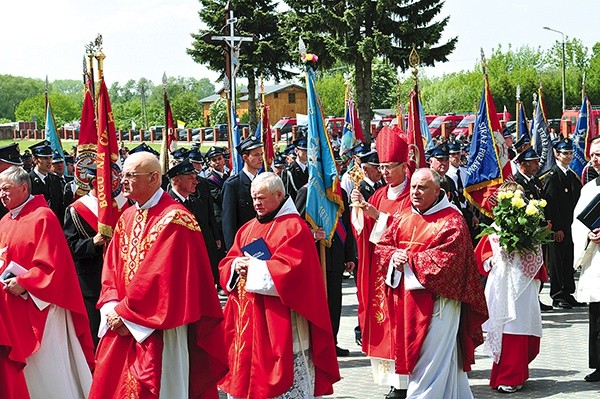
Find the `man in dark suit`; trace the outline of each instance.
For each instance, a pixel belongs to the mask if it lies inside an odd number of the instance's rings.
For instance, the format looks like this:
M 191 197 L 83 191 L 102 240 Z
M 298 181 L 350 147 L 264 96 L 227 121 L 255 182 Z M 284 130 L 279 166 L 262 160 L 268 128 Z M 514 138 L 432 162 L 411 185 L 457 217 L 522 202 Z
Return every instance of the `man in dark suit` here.
M 215 220 L 212 200 L 208 183 L 205 178 L 198 176 L 194 167 L 190 161 L 187 159 L 167 170 L 167 175 L 170 180 L 170 187 L 168 191 L 169 195 L 176 201 L 181 203 L 193 214 L 197 221 L 202 232 L 211 264 L 215 284 L 218 284 L 218 265 L 224 254 L 222 251 L 222 243 L 217 224 Z
M 250 135 L 237 146 L 236 150 L 241 154 L 244 165 L 242 170 L 237 174 L 229 177 L 224 183 L 222 192 L 223 196 L 222 211 L 222 224 L 225 246 L 227 250 L 232 246 L 237 232 L 241 226 L 256 216 L 250 191 L 251 182 L 257 175 L 263 164 L 263 145 L 261 141 L 253 135 Z
M 59 177 L 51 172 L 53 152 L 49 142 L 45 140 L 29 147 L 33 156 L 35 166 L 29 174 L 32 183 L 31 190 L 32 195 L 43 194 L 48 205 L 58 218 L 62 225 L 64 219 L 65 209 L 63 187 Z
M 13 143 L 8 145 L 0 147 L 0 172 L 5 170 L 12 166 L 23 166 L 22 160 L 20 156 L 19 148 L 17 143 Z M 0 219 L 6 214 L 8 213 L 8 209 L 0 202 Z
M 565 309 L 583 305 L 575 300 L 573 296 L 575 289 L 573 262 L 574 262 L 574 247 L 571 229 L 573 221 L 574 209 L 580 196 L 582 185 L 576 174 L 568 167 L 573 158 L 573 147 L 571 139 L 563 138 L 553 144 L 556 165 L 550 171 L 544 181 L 544 188 L 543 197 L 547 202 L 545 213 L 546 217 L 551 223 L 554 234 L 554 242 L 548 244 L 548 263 L 550 278 L 550 295 L 553 300 L 553 306 Z
M 289 165 L 288 171 L 291 177 L 290 183 L 292 183 L 292 188 L 288 194 L 294 199 L 298 190 L 306 184 L 308 183 L 308 168 L 307 145 L 307 139 L 303 137 L 294 141 L 294 151 L 296 155 L 296 159 Z
M 104 244 L 108 243 L 111 239 L 97 232 L 98 220 L 98 201 L 96 193 L 97 186 L 96 175 L 96 164 L 87 165 L 87 174 L 91 188 L 89 192 L 74 202 L 65 212 L 64 231 L 73 258 L 89 320 L 94 346 L 97 346 L 99 340 L 98 335 L 100 320 L 100 313 L 96 306 L 100 294 Z

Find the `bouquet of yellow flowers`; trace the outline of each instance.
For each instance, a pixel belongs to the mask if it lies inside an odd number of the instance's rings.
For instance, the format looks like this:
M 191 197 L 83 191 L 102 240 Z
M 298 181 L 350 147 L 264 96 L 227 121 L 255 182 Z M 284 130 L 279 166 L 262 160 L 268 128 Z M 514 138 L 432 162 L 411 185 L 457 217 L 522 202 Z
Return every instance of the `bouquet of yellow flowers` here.
M 493 224 L 489 226 L 482 224 L 483 230 L 478 236 L 479 237 L 490 234 L 495 234 L 499 236 L 499 244 L 509 253 L 516 251 L 520 253 L 534 251 L 538 245 L 551 242 L 552 232 L 548 227 L 544 217 L 543 209 L 546 205 L 546 200 L 530 200 L 528 203 L 523 197 L 523 192 L 518 189 L 514 191 L 505 191 L 498 194 L 498 203 L 493 209 L 495 220 Z

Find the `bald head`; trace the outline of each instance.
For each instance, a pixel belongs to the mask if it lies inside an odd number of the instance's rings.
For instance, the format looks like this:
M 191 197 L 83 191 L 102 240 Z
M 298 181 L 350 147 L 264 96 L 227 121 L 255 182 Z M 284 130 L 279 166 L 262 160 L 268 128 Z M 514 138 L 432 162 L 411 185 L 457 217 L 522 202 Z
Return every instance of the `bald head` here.
M 417 170 L 416 170 L 412 176 L 411 181 L 410 194 L 412 205 L 421 212 L 425 211 L 435 203 L 440 193 L 440 175 L 434 170 L 427 168 L 422 168 Z
M 160 164 L 158 160 L 154 155 L 147 152 L 140 152 L 128 156 L 124 162 L 122 174 L 123 192 L 126 197 L 142 204 L 148 201 L 160 187 L 162 182 L 160 168 Z

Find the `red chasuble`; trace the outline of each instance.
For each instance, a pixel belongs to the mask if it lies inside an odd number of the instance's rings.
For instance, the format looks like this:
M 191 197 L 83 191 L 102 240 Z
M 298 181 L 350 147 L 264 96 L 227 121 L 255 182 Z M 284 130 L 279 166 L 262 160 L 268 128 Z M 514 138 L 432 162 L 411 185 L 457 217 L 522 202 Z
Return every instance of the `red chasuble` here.
M 16 278 L 19 284 L 35 297 L 70 311 L 78 339 L 90 368 L 94 366 L 94 348 L 89 327 L 88 319 L 70 251 L 58 220 L 45 201 L 42 195 L 35 197 L 23 207 L 16 219 L 12 219 L 10 213 L 4 216 L 0 222 L 0 274 L 12 260 L 29 271 Z M 28 398 L 22 370 L 27 360 L 41 345 L 49 308 L 40 311 L 31 298 L 25 300 L 0 289 L 0 314 L 2 319 L 0 331 L 0 382 L 4 382 L 1 398 Z
M 396 328 L 395 366 L 397 374 L 411 374 L 418 359 L 431 320 L 435 299 L 440 296 L 462 302 L 459 330 L 458 335 L 464 371 L 469 371 L 474 361 L 474 349 L 483 342 L 481 325 L 487 318 L 487 310 L 483 287 L 478 273 L 468 229 L 460 212 L 449 206 L 429 215 L 421 215 L 408 208 L 395 220 L 382 238 L 377 250 L 383 268 L 387 269 L 393 252 L 398 248 L 409 249 L 409 265 L 425 289 L 411 290 L 404 290 L 404 275 L 396 291 L 398 302 L 394 312 Z
M 375 220 L 369 217 L 365 217 L 363 230 L 360 234 L 356 234 L 358 251 L 357 290 L 359 303 L 358 308 L 359 323 L 362 330 L 362 351 L 369 356 L 390 360 L 394 359 L 394 335 L 393 330 L 395 324 L 390 321 L 389 304 L 396 299 L 386 295 L 388 288 L 385 284 L 385 270 L 378 260 L 378 256 L 375 252 L 375 245 L 368 240 L 375 225 Z M 392 223 L 394 215 L 398 214 L 401 210 L 410 205 L 409 196 L 409 184 L 407 180 L 405 189 L 396 200 L 387 200 L 388 185 L 379 189 L 370 197 L 368 202 L 373 205 L 380 211 L 389 214 L 388 226 Z
M 266 263 L 279 296 L 270 296 L 246 292 L 239 282 L 230 294 L 224 310 L 226 320 L 225 337 L 229 353 L 230 371 L 220 384 L 224 391 L 236 397 L 257 399 L 272 398 L 281 395 L 291 387 L 293 382 L 293 358 L 291 309 L 309 321 L 310 333 L 310 346 L 315 367 L 315 396 L 333 394 L 332 384 L 340 379 L 331 324 L 329 316 L 324 282 L 313 238 L 305 221 L 296 214 L 287 214 L 263 224 L 254 219 L 245 224 L 236 235 L 234 244 L 225 258 L 220 263 L 221 286 L 226 287 L 231 275 L 231 265 L 235 258 L 244 256 L 241 249 L 258 238 L 263 238 L 272 256 Z
M 97 365 L 89 398 L 159 398 L 163 346 L 162 331 L 188 325 L 188 348 L 190 356 L 190 398 L 218 398 L 216 383 L 227 371 L 227 360 L 223 342 L 222 320 L 223 316 L 210 269 L 210 263 L 203 238 L 195 218 L 180 204 L 164 193 L 156 206 L 146 210 L 139 210 L 135 207 L 128 208 L 119 220 L 105 257 L 99 307 L 110 301 L 118 301 L 115 311 L 124 319 L 156 330 L 140 344 L 131 335 L 121 336 L 110 329 L 100 341 L 97 353 Z

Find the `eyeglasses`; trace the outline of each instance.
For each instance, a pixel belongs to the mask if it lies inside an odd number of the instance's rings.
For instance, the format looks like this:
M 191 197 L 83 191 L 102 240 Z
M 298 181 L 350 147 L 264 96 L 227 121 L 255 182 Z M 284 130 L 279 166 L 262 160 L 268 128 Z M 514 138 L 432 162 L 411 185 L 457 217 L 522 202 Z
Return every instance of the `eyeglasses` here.
M 399 163 L 392 165 L 393 164 L 384 165 L 380 165 L 378 166 L 378 170 L 382 172 L 386 171 L 390 171 L 395 168 L 401 165 L 403 163 Z
M 138 176 L 147 175 L 149 175 L 156 172 L 127 172 L 125 173 L 121 173 L 120 176 L 122 180 L 130 180 Z

